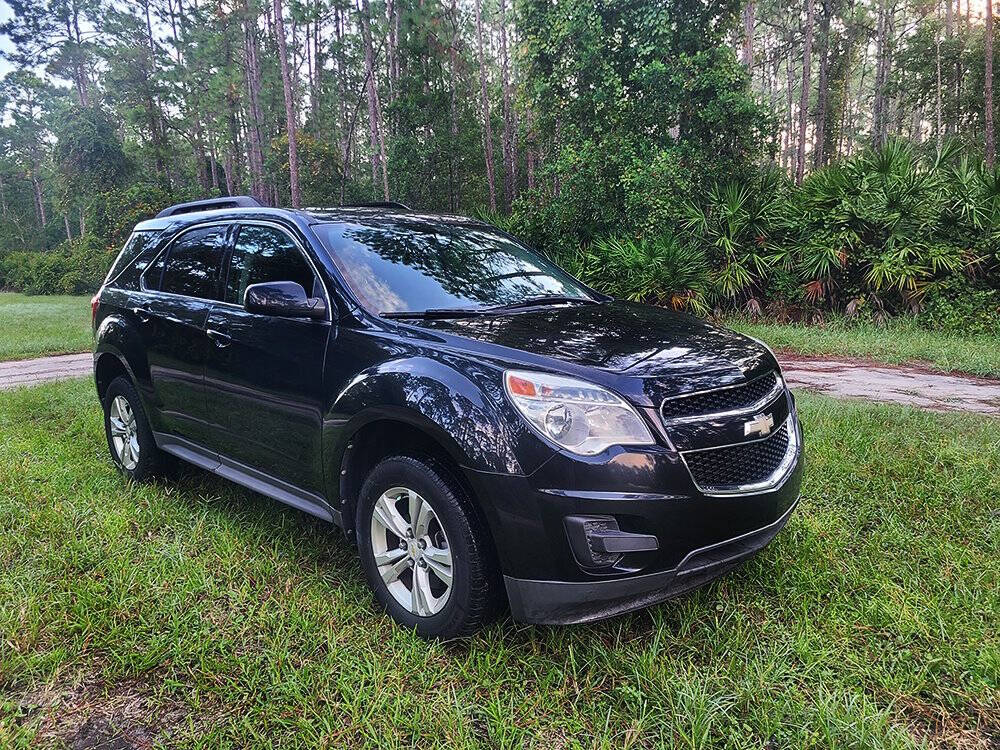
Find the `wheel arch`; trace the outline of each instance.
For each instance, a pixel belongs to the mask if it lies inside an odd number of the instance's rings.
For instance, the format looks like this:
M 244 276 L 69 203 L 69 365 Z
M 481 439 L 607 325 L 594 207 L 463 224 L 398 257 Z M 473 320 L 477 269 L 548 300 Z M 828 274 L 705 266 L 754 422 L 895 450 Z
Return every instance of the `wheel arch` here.
M 494 510 L 478 496 L 467 474 L 460 447 L 434 424 L 415 416 L 398 414 L 384 415 L 366 421 L 349 431 L 340 460 L 337 464 L 339 500 L 345 532 L 352 541 L 356 541 L 356 513 L 361 487 L 372 469 L 381 461 L 392 456 L 405 455 L 427 462 L 448 481 L 460 491 L 489 537 L 486 541 L 495 560 L 498 554 L 494 530 Z
M 95 361 L 94 371 L 95 383 L 100 401 L 103 403 L 109 386 L 118 376 L 123 376 L 129 379 L 134 385 L 135 381 L 131 371 L 123 357 L 111 351 L 105 351 L 98 354 Z

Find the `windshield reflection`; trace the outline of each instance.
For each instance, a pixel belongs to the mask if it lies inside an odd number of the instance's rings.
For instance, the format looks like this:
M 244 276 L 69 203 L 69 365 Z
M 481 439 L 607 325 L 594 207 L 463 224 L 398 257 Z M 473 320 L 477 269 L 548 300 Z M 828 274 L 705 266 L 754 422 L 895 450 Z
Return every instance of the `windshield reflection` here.
M 431 222 L 418 219 L 392 218 L 369 222 L 361 221 L 318 225 L 314 227 L 346 280 L 365 306 L 375 314 L 447 308 L 471 309 L 513 304 L 541 296 L 556 295 L 579 299 L 592 299 L 586 289 L 558 267 L 509 237 L 482 224 L 457 225 Z

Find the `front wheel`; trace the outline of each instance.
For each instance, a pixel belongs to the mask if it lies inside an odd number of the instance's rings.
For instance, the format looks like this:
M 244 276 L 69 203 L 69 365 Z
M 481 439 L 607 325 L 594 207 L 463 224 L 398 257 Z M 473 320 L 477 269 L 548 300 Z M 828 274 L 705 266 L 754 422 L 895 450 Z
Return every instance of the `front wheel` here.
M 491 555 L 485 530 L 459 486 L 431 463 L 400 455 L 383 460 L 371 472 L 363 485 L 358 507 L 357 524 L 362 566 L 378 601 L 396 621 L 426 637 L 450 638 L 470 634 L 487 622 L 495 612 L 499 588 L 497 569 Z

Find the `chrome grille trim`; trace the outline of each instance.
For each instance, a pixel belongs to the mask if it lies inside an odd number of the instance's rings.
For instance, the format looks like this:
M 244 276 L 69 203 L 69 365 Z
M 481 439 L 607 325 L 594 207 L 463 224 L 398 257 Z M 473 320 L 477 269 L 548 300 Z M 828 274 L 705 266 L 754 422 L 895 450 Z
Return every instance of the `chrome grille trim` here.
M 723 449 L 744 447 L 769 440 L 775 437 L 777 430 L 763 438 L 735 443 L 685 451 L 679 454 L 696 488 L 705 496 L 728 496 L 750 494 L 772 491 L 780 487 L 791 474 L 799 452 L 800 438 L 794 412 L 791 412 L 780 429 L 787 430 L 787 445 L 784 457 L 778 466 L 767 478 L 753 483 L 719 486 L 704 486 L 699 483 L 689 465 L 688 455 L 716 451 Z
M 754 414 L 763 410 L 785 391 L 785 384 L 781 373 L 777 370 L 764 374 L 751 381 L 731 385 L 680 394 L 666 398 L 662 401 L 658 410 L 662 424 L 666 427 L 673 425 L 727 418 L 732 418 Z M 746 387 L 757 381 L 771 375 L 775 376 L 775 384 L 765 395 L 750 405 L 733 409 L 712 412 L 670 417 L 664 415 L 665 405 L 669 402 Z

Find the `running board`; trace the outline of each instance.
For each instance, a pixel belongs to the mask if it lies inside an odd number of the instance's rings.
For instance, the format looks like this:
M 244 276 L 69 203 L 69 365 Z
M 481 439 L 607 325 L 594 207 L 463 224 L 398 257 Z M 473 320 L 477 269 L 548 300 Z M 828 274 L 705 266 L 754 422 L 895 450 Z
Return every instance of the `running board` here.
M 157 448 L 186 462 L 213 473 L 265 496 L 332 523 L 343 528 L 341 512 L 329 507 L 322 497 L 218 454 L 207 451 L 197 444 L 180 437 L 164 433 L 153 432 Z

